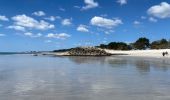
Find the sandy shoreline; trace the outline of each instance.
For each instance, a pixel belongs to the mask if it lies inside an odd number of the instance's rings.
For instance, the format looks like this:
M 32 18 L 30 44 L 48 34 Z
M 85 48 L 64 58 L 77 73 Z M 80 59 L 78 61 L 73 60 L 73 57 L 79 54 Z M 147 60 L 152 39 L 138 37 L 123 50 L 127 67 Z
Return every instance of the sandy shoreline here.
M 133 50 L 125 51 L 117 50 L 113 50 L 105 49 L 106 52 L 112 54 L 116 56 L 120 56 L 135 57 L 141 57 L 156 58 L 170 58 L 170 53 L 170 49 L 166 49 L 154 50 Z M 59 52 L 53 53 L 55 52 L 51 52 L 49 53 L 43 53 L 46 55 L 61 56 L 72 56 L 67 52 Z M 169 54 L 169 55 L 163 57 L 162 54 L 164 52 L 168 52 Z
M 166 49 L 154 50 L 135 50 L 125 51 L 111 50 L 105 49 L 106 52 L 113 54 L 123 54 L 123 56 L 127 56 L 142 57 L 147 57 L 162 58 L 170 58 L 170 53 L 170 49 Z M 163 57 L 162 54 L 162 52 L 168 52 L 169 54 L 169 55 Z

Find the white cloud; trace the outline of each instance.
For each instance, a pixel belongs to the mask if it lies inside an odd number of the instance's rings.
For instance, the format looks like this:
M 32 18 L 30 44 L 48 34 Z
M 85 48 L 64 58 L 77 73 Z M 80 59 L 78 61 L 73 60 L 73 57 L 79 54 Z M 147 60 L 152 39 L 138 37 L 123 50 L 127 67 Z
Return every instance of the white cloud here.
M 95 8 L 99 6 L 98 2 L 96 2 L 93 0 L 84 0 L 84 2 L 86 5 L 87 6 L 83 6 L 82 9 L 83 10 L 87 10 L 93 8 Z
M 157 19 L 156 19 L 152 17 L 151 18 L 150 16 L 149 21 L 153 22 L 157 22 Z
M 0 34 L 0 37 L 7 36 L 4 34 Z
M 109 19 L 101 17 L 96 16 L 92 18 L 90 23 L 95 26 L 107 28 L 113 28 L 121 24 L 123 24 L 122 20 L 118 19 Z
M 53 34 L 55 33 L 50 33 L 45 37 L 52 38 L 61 39 L 65 39 L 71 37 L 69 34 L 65 33 Z
M 141 19 L 146 19 L 146 17 L 145 16 L 141 16 Z
M 51 43 L 53 41 L 49 40 L 45 40 L 45 43 Z
M 14 23 L 15 25 L 24 27 L 36 29 L 41 30 L 53 29 L 55 26 L 54 25 L 44 21 L 45 20 L 38 21 L 33 18 L 30 17 L 23 14 L 24 15 L 17 15 L 11 18 L 15 21 Z
M 51 21 L 55 21 L 57 19 L 61 19 L 61 17 L 59 16 L 51 16 L 44 19 Z
M 28 32 L 23 34 L 26 36 L 32 36 L 34 34 L 30 32 Z
M 78 6 L 74 6 L 74 8 L 80 9 L 82 7 Z
M 9 21 L 9 20 L 6 16 L 0 15 L 0 20 L 3 21 Z
M 84 32 L 89 32 L 89 31 L 86 25 L 80 25 L 77 27 L 77 31 Z
M 142 23 L 138 21 L 134 21 L 133 23 L 134 25 L 138 25 Z
M 6 27 L 9 29 L 13 29 L 19 31 L 25 31 L 25 28 L 24 27 L 15 25 L 16 26 L 10 26 Z
M 123 5 L 127 4 L 127 0 L 118 0 L 117 3 L 121 4 L 119 5 Z
M 59 10 L 62 11 L 66 11 L 64 8 L 60 7 Z
M 41 37 L 43 35 L 41 33 L 35 34 L 34 34 L 30 32 L 23 33 L 25 34 L 23 35 L 28 36 L 34 38 Z
M 114 30 L 105 30 L 104 33 L 108 35 L 115 32 Z
M 111 33 L 107 31 L 105 31 L 105 35 L 106 33 L 107 35 Z
M 72 24 L 72 19 L 63 19 L 61 23 L 63 26 L 68 26 Z
M 170 4 L 167 3 L 167 2 L 163 2 L 158 5 L 152 6 L 152 7 L 148 9 L 147 13 L 152 16 L 163 19 L 166 18 L 170 18 Z
M 103 17 L 107 17 L 109 15 L 105 14 L 102 14 L 99 16 Z
M 55 21 L 56 19 L 56 17 L 52 16 L 49 17 L 44 19 L 46 19 L 51 21 Z
M 43 34 L 39 33 L 34 36 L 35 37 L 41 37 L 42 35 Z
M 33 15 L 38 16 L 45 16 L 46 15 L 45 12 L 41 11 L 36 11 L 38 12 L 34 12 Z
M 115 32 L 113 29 L 109 29 L 97 28 L 97 32 L 98 31 L 101 33 L 106 33 L 104 34 L 108 35 Z
M 61 17 L 59 16 L 55 16 L 56 19 L 61 19 Z

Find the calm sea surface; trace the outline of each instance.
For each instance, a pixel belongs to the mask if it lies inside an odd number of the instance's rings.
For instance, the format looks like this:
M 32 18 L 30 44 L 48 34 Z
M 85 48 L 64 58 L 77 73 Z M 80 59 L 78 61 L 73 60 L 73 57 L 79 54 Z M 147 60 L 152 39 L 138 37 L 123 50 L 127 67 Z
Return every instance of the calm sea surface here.
M 0 55 L 0 100 L 170 100 L 170 60 L 166 59 L 155 59 L 143 58 L 121 57 L 57 57 L 39 56 L 35 57 L 30 55 Z

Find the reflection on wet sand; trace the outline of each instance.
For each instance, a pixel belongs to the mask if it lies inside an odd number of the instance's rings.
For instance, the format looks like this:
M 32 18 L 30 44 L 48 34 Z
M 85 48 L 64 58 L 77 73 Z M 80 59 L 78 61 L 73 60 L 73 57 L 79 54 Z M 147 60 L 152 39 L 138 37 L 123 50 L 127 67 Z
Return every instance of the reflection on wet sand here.
M 147 58 L 129 58 L 131 59 L 127 58 L 130 60 L 128 61 L 132 63 L 130 64 L 136 64 L 133 66 L 137 66 L 135 67 L 139 70 L 138 71 L 145 72 L 149 72 L 152 70 L 150 69 L 155 69 L 161 71 L 166 71 L 170 68 L 169 64 L 170 66 L 170 59 L 161 59 Z
M 94 63 L 99 63 L 103 64 L 105 62 L 105 58 L 107 57 L 92 57 L 84 56 L 86 57 L 81 56 L 79 57 L 75 56 L 71 56 L 67 58 L 69 59 L 69 60 L 77 64 L 85 64 L 89 63 L 87 64 Z
M 11 57 L 1 58 L 0 56 L 0 100 L 105 100 L 103 99 L 110 100 L 112 99 L 119 100 L 169 100 L 170 85 L 170 81 L 169 74 L 170 73 L 169 66 L 169 61 L 165 59 L 152 59 L 140 58 L 118 57 L 40 57 L 24 56 L 20 57 L 10 56 Z M 142 74 L 146 72 L 148 74 Z
M 134 66 L 139 70 L 137 71 L 145 72 L 149 72 L 151 68 L 164 71 L 168 70 L 170 67 L 170 59 L 164 59 L 148 58 L 139 58 L 135 57 L 137 58 L 131 57 L 69 57 L 69 60 L 77 64 L 82 64 L 99 63 L 103 65 L 104 64 L 109 64 L 113 67 L 125 67 L 130 65 Z

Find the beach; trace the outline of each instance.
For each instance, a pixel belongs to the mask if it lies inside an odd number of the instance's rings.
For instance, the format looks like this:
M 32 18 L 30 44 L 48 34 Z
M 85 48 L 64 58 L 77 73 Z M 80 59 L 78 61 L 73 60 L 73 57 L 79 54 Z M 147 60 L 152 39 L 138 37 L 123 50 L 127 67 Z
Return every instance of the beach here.
M 100 50 L 104 50 L 109 54 L 117 56 L 123 56 L 138 57 L 144 57 L 159 58 L 170 58 L 170 49 L 163 49 L 155 50 L 157 49 L 147 50 L 130 50 L 126 51 L 120 50 L 114 50 L 106 49 L 102 49 Z M 66 52 L 55 52 L 47 53 L 47 55 L 62 56 L 73 56 L 69 54 L 67 50 Z M 164 52 L 168 52 L 168 55 L 163 56 L 162 53 Z M 93 56 L 92 54 L 91 56 Z
M 169 79 L 170 71 L 170 64 L 169 59 L 158 59 L 152 58 L 138 57 L 106 56 L 98 57 L 72 56 L 62 57 L 40 56 L 33 56 L 26 54 L 19 54 L 15 55 L 4 55 L 0 56 L 0 100 L 113 100 L 170 100 L 170 95 L 169 97 L 170 89 L 170 77 Z
M 165 52 L 166 52 L 170 53 L 170 49 L 166 49 L 154 50 L 156 49 L 152 50 L 133 50 L 127 51 L 115 50 L 111 50 L 105 49 L 105 51 L 112 54 L 119 55 L 120 53 L 120 56 L 127 56 L 142 57 L 147 57 L 162 58 L 170 58 L 170 54 L 163 57 L 162 53 Z
M 116 50 L 104 49 L 107 53 L 115 56 L 123 56 L 136 57 L 140 57 L 155 58 L 170 58 L 170 49 L 164 49 L 154 50 L 156 49 L 150 50 L 130 50 L 126 51 L 120 50 Z M 44 53 L 46 55 L 63 56 L 72 56 L 74 55 L 70 55 L 68 52 L 68 51 L 64 52 L 56 52 Z M 168 52 L 168 55 L 163 56 L 162 53 L 164 52 Z M 90 55 L 93 56 L 95 55 Z

